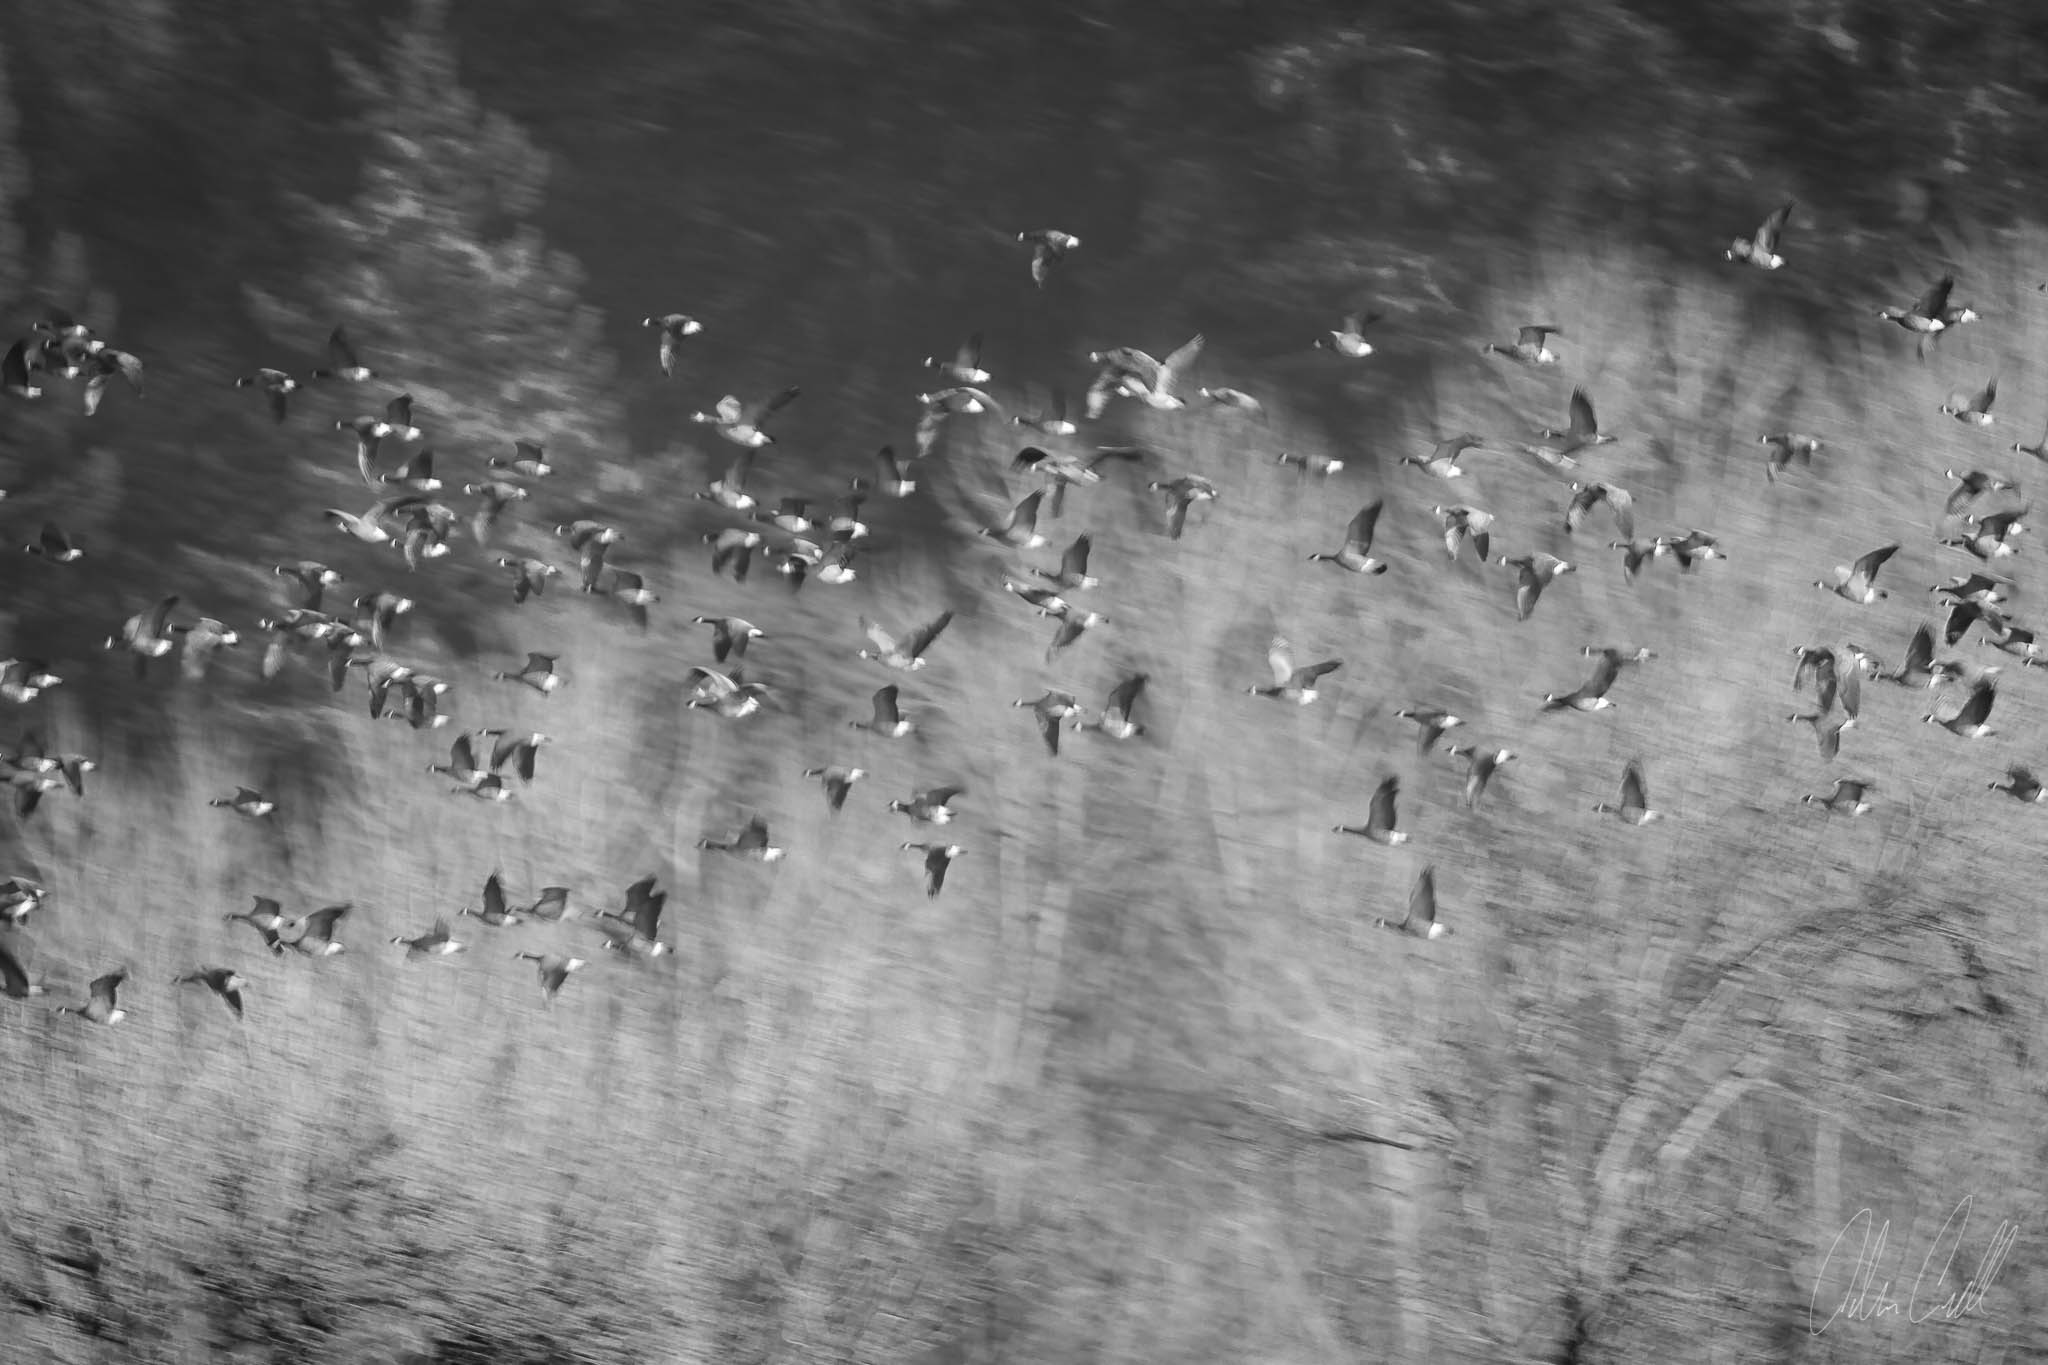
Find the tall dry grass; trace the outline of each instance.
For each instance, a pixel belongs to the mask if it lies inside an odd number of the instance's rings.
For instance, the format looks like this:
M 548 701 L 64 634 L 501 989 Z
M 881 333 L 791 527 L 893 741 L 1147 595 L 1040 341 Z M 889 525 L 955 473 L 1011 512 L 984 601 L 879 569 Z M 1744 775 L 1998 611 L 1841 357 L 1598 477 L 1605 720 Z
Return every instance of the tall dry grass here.
M 1200 412 L 1116 417 L 1170 471 L 1201 472 L 1224 490 L 1175 543 L 1139 476 L 1074 493 L 1045 550 L 1016 556 L 970 535 L 1030 487 L 1005 472 L 1011 432 L 961 423 L 931 475 L 944 538 L 881 529 L 858 584 L 787 593 L 762 565 L 747 586 L 712 578 L 696 549 L 642 566 L 665 595 L 645 636 L 571 591 L 463 620 L 429 580 L 392 650 L 454 681 L 456 722 L 546 731 L 538 781 L 502 808 L 460 799 L 426 769 L 449 739 L 376 723 L 306 670 L 288 672 L 251 709 L 173 686 L 151 748 L 23 827 L 20 852 L 53 893 L 28 935 L 60 1001 L 117 962 L 135 970 L 114 1030 L 17 1007 L 3 1030 L 7 1233 L 21 1255 L 88 1225 L 109 1261 L 90 1296 L 33 1255 L 19 1262 L 71 1316 L 20 1314 L 22 1339 L 58 1358 L 107 1358 L 76 1326 L 91 1311 L 133 1360 L 700 1360 L 716 1356 L 878 1358 L 955 1342 L 965 1358 L 1532 1356 L 1563 1340 L 1566 1295 L 1598 1309 L 1603 1347 L 1691 1354 L 1703 1329 L 1767 1350 L 1840 1222 L 1872 1203 L 1917 1247 L 1966 1186 L 2017 1215 L 2038 1200 L 2038 1105 L 2015 1047 L 2032 1046 L 2038 940 L 2024 893 L 2032 812 L 1982 790 L 2039 729 L 2039 681 L 2009 665 L 1994 740 L 1967 744 L 1919 722 L 1928 697 L 1875 683 L 1835 765 L 1786 716 L 1793 644 L 1850 638 L 1894 658 L 1954 562 L 1929 544 L 1947 465 L 2011 466 L 2009 427 L 2041 415 L 2025 249 L 1958 248 L 1967 293 L 2015 302 L 1916 363 L 1906 340 L 1860 318 L 1821 338 L 1792 326 L 1760 278 L 1664 269 L 1614 243 L 1500 259 L 1462 352 L 1380 413 L 1374 447 L 1321 427 L 1275 385 L 1264 421 Z M 1568 538 L 1563 483 L 1516 456 L 1476 453 L 1455 487 L 1395 461 L 1460 427 L 1506 439 L 1558 421 L 1577 382 L 1623 441 L 1586 455 L 1584 472 L 1631 487 L 1645 534 L 1696 526 L 1720 536 L 1731 562 L 1623 583 L 1604 512 Z M 610 961 L 583 923 L 498 929 L 450 918 L 468 953 L 414 964 L 388 942 L 468 903 L 494 868 L 517 899 L 566 883 L 587 915 L 648 872 L 670 889 L 668 960 Z M 888 674 L 855 658 L 860 613 L 902 628 L 949 607 L 958 616 L 903 692 L 925 738 L 890 744 L 846 727 Z M 1110 622 L 1047 664 L 1049 628 L 1000 587 L 1087 529 Z M 775 704 L 737 725 L 683 707 L 681 677 L 709 648 L 688 616 L 735 612 L 768 630 L 748 659 Z M 1506 571 L 1447 561 L 1428 508 L 1452 500 L 1497 510 L 1500 551 L 1551 550 L 1581 563 L 1519 624 Z M 1151 674 L 1142 743 L 1072 734 L 1055 760 L 1013 701 L 1065 686 L 1092 706 L 1129 669 Z M 340 957 L 275 960 L 224 914 L 261 892 L 297 910 L 350 899 Z M 1419 756 L 1398 707 L 1428 701 L 1468 718 L 1458 737 L 1516 749 L 1477 813 L 1461 808 L 1457 765 Z M 932 901 L 887 798 L 958 781 L 964 857 Z M 1274 632 L 1345 665 L 1306 710 L 1246 697 Z M 1601 716 L 1539 714 L 1538 698 L 1584 677 L 1583 644 L 1653 647 Z M 2019 1266 L 1939 1350 L 2027 1338 L 2037 1279 Z M 1363 580 L 1305 561 L 1376 496 L 1389 574 Z M 1856 609 L 1809 586 L 1832 565 L 1895 538 L 1890 601 Z M 1423 945 L 1373 929 L 1432 864 L 1453 938 Z M 1556 373 L 1524 372 L 1476 351 L 1541 313 L 1567 328 Z M 1389 850 L 1330 832 L 1395 773 L 1411 844 Z M 1591 813 L 1637 754 L 1670 821 L 1637 831 Z M 2001 369 L 2000 426 L 1968 432 L 1935 412 L 1947 385 Z M 1878 780 L 1879 807 L 1863 820 L 1826 819 L 1797 798 L 1852 770 Z M 1755 436 L 1793 426 L 1828 440 L 1817 466 L 1767 484 Z M 530 648 L 560 649 L 571 683 L 550 700 L 488 680 Z M 698 852 L 757 811 L 791 855 L 770 868 Z M 548 1011 L 517 949 L 571 950 L 593 960 Z M 208 962 L 252 979 L 247 1022 L 171 977 Z M 204 803 L 246 780 L 278 794 L 278 817 L 252 825 Z M 870 770 L 840 816 L 800 770 L 837 761 Z M 2011 1012 L 1985 1018 L 1953 941 L 1972 941 Z M 1326 483 L 1275 466 L 1279 448 L 1341 452 L 1352 467 Z M 686 461 L 635 486 L 660 505 L 699 472 Z M 800 475 L 766 460 L 764 490 Z

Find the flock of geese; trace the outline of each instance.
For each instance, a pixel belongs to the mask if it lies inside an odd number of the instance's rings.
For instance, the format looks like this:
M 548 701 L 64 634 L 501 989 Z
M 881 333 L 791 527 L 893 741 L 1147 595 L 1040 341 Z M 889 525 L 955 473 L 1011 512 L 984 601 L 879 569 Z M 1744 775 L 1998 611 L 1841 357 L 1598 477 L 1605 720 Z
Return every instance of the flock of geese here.
M 556 473 L 540 443 L 516 438 L 469 482 L 443 483 L 408 394 L 398 391 L 335 419 L 371 501 L 321 512 L 334 533 L 423 571 L 464 543 L 503 573 L 517 605 L 567 578 L 644 630 L 659 597 L 640 573 L 612 562 L 621 530 L 588 516 L 552 526 L 561 560 L 494 550 L 500 520 L 537 502 Z M 920 395 L 910 458 L 888 446 L 821 511 L 804 495 L 765 501 L 752 489 L 753 461 L 776 441 L 770 427 L 801 390 L 791 386 L 750 404 L 731 394 L 691 418 L 737 449 L 729 465 L 695 497 L 708 505 L 711 572 L 745 584 L 757 555 L 792 588 L 857 579 L 868 500 L 909 498 L 951 421 L 1002 413 L 976 335 L 954 353 L 924 360 L 939 382 Z M 1080 433 L 1116 404 L 1261 412 L 1260 399 L 1235 387 L 1187 387 L 1206 342 L 1199 333 L 1160 360 L 1131 346 L 1094 352 L 1080 422 L 1055 386 L 1043 411 L 1009 417 L 1029 440 L 1008 467 L 1040 484 L 980 533 L 1007 554 L 1046 548 L 1040 515 L 1058 517 L 1068 493 L 1157 460 L 1139 446 L 1090 444 Z M 370 715 L 430 732 L 447 727 L 450 683 L 394 650 L 413 599 L 388 589 L 330 602 L 344 575 L 310 558 L 275 566 L 287 602 L 256 625 L 265 680 L 292 666 L 319 671 L 337 693 L 359 672 Z M 1568 532 L 1604 514 L 1627 580 L 1667 558 L 1683 573 L 1724 556 L 1714 536 L 1692 527 L 1639 537 L 1634 496 L 1611 480 L 1578 475 L 1581 458 L 1611 443 L 1584 388 L 1571 390 L 1564 426 L 1509 443 L 1460 432 L 1401 462 L 1451 490 L 1473 451 L 1519 453 L 1570 486 L 1562 514 Z M 1938 657 L 1934 628 L 1921 626 L 1892 670 L 1859 645 L 1809 644 L 1795 649 L 1794 692 L 1812 687 L 1818 705 L 1790 718 L 1811 726 L 1828 761 L 1858 719 L 1864 677 L 1917 686 L 1959 682 L 1968 694 L 1952 713 L 1925 717 L 1967 739 L 1988 735 L 1998 670 Z M 1949 603 L 1939 642 L 1952 648 L 1972 629 L 2029 665 L 2041 662 L 2034 634 L 2003 614 L 2011 579 L 1989 570 L 2014 554 L 2025 509 L 1995 508 L 1986 500 L 2017 491 L 2011 481 L 1975 468 L 1956 473 L 1943 540 L 1986 566 L 1934 588 Z M 82 413 L 95 415 L 116 375 L 141 397 L 144 362 L 54 309 L 5 352 L 0 385 L 11 400 L 38 401 L 57 378 L 80 385 Z M 627 886 L 621 907 L 586 914 L 569 888 L 551 885 L 515 905 L 495 870 L 459 914 L 499 929 L 527 922 L 580 921 L 603 948 L 632 961 L 662 956 L 665 895 L 652 875 Z M 135 613 L 104 641 L 142 676 L 172 657 L 185 677 L 202 680 L 243 634 L 219 619 L 188 614 L 175 594 Z M 1091 536 L 1079 534 L 1049 563 L 1021 563 L 1004 588 L 1051 626 L 1048 665 L 1109 618 L 1089 604 Z M 462 797 L 504 803 L 535 778 L 545 733 L 464 728 L 430 769 Z M 1509 570 L 1515 619 L 1528 620 L 1551 585 L 1580 566 L 1548 553 L 1494 554 L 1501 521 L 1492 510 L 1447 499 L 1432 508 L 1447 555 Z M 768 633 L 738 616 L 703 616 L 712 659 L 689 672 L 686 704 L 737 724 L 762 711 L 774 689 L 745 675 L 748 650 Z M 260 395 L 275 423 L 382 381 L 339 326 L 326 341 L 327 363 L 300 376 L 266 365 L 234 381 Z M 1073 693 L 1055 688 L 1019 701 L 1051 756 L 1070 730 L 1121 743 L 1142 737 L 1146 673 L 1118 677 L 1092 717 Z M 295 917 L 261 894 L 225 921 L 256 933 L 271 954 L 323 958 L 342 951 L 348 902 Z M 47 750 L 33 725 L 0 763 L 22 821 L 57 787 L 82 796 L 92 758 Z M 904 630 L 861 617 L 861 658 L 909 680 L 926 667 L 954 616 L 947 610 Z M 47 900 L 42 884 L 19 874 L 0 883 L 0 993 L 20 1000 L 43 994 L 13 935 Z M 1306 707 L 1342 660 L 1300 661 L 1284 637 L 1268 647 L 1269 680 L 1246 688 L 1254 696 Z M 1575 690 L 1543 696 L 1546 710 L 1603 711 L 1622 672 L 1653 657 L 1649 649 L 1586 648 L 1593 670 Z M 1218 502 L 1223 491 L 1203 475 L 1166 469 L 1145 486 L 1160 498 L 1164 534 L 1180 540 L 1196 507 Z M 1373 549 L 1384 503 L 1375 499 L 1349 519 L 1336 546 L 1308 558 L 1363 577 L 1388 571 Z M 1879 314 L 1927 342 L 1978 317 L 1949 303 L 1954 280 L 1945 277 L 1914 302 Z M 1543 322 L 1483 346 L 1484 355 L 1539 371 L 1557 365 L 1562 326 Z M 1433 866 L 1423 867 L 1400 919 L 1376 918 L 1377 926 L 1432 941 L 1452 932 L 1438 908 Z M 1887 596 L 1877 581 L 1897 544 L 1878 547 L 1815 585 L 1861 606 Z M 897 681 L 873 691 L 870 716 L 850 723 L 880 741 L 902 741 L 918 729 Z M 1794 206 L 1788 203 L 1725 252 L 1728 261 L 1775 271 Z M 1641 759 L 1630 760 L 1602 813 L 1638 827 L 1659 819 Z M 645 318 L 663 376 L 675 376 L 703 323 L 681 312 Z M 964 788 L 942 784 L 890 801 L 887 809 L 936 832 L 952 824 Z M 0 660 L 0 698 L 25 705 L 63 681 L 46 659 Z M 700 839 L 699 849 L 766 864 L 786 856 L 758 815 L 728 837 Z M 1312 343 L 1347 364 L 1368 360 L 1378 314 L 1358 310 Z M 1447 747 L 1467 768 L 1462 801 L 1474 810 L 1513 750 L 1474 743 Z M 1371 794 L 1364 823 L 1336 828 L 1388 846 L 1402 845 L 1396 777 Z M 69 1013 L 103 1026 L 121 1021 L 126 968 L 101 973 Z M 1082 243 L 1050 228 L 1018 234 L 1040 289 Z M 1772 482 L 1822 451 L 1821 439 L 1791 430 L 1758 437 Z M 559 655 L 537 651 L 491 680 L 551 697 L 564 682 Z M 936 898 L 965 846 L 934 835 L 900 844 L 919 858 L 926 894 Z M 249 983 L 236 968 L 203 964 L 172 981 L 207 987 L 239 1019 Z M 1403 707 L 1426 757 L 1465 721 L 1439 706 Z M 427 930 L 390 939 L 413 960 L 465 950 L 442 916 Z M 524 950 L 548 1006 L 585 958 Z M 45 523 L 23 551 L 57 567 L 87 555 L 60 524 Z M 832 762 L 807 769 L 836 814 L 868 772 Z M 1875 782 L 1855 775 L 1806 800 L 1852 815 L 1868 811 Z M 1941 411 L 1972 427 L 1991 424 L 1996 383 L 1952 397 Z M 272 819 L 274 797 L 243 786 L 210 802 L 244 820 Z M 2025 802 L 2048 799 L 2043 783 L 2016 765 L 1995 788 Z M 1341 471 L 1342 458 L 1280 452 L 1278 462 L 1321 477 Z

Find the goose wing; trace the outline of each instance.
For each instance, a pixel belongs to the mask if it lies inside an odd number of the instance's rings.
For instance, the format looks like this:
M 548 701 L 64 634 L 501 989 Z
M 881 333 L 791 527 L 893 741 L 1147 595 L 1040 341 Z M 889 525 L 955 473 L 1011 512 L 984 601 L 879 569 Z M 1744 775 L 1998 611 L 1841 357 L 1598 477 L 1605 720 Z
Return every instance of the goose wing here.
M 336 326 L 327 340 L 327 350 L 331 366 L 339 370 L 351 370 L 359 368 L 360 362 L 344 326 Z
M 1869 552 L 1860 557 L 1853 565 L 1850 582 L 1867 588 L 1871 585 L 1876 575 L 1883 566 L 1901 547 L 1895 543 Z
M 953 612 L 949 609 L 918 629 L 906 645 L 905 652 L 912 658 L 920 657 L 925 651 L 929 649 L 953 618 Z
M 1640 759 L 1631 759 L 1625 767 L 1622 782 L 1622 807 L 1624 811 L 1648 809 L 1645 773 Z
M 737 850 L 754 850 L 767 848 L 769 843 L 769 832 L 765 819 L 757 815 L 751 818 L 734 841 L 733 847 Z
M 344 903 L 318 909 L 306 916 L 302 922 L 302 937 L 311 938 L 317 941 L 331 941 L 334 929 L 339 920 L 349 912 L 351 905 Z
M 1983 725 L 1988 719 L 1996 694 L 1994 685 L 1988 681 L 1978 683 L 1958 712 L 1955 720 L 1969 726 Z
M 1275 686 L 1285 686 L 1294 676 L 1293 658 L 1290 644 L 1285 637 L 1277 636 L 1270 643 L 1267 658 L 1273 677 Z
M 1105 709 L 1126 721 L 1131 719 L 1133 709 L 1143 691 L 1148 680 L 1148 675 L 1139 672 L 1119 683 L 1111 692 Z
M 900 715 L 898 705 L 899 687 L 895 684 L 890 684 L 877 689 L 872 698 L 874 724 L 879 728 L 892 729 L 900 723 Z
M 160 639 L 166 636 L 169 616 L 180 600 L 179 595 L 173 594 L 161 599 L 147 614 L 145 625 L 145 638 Z
M 90 984 L 89 991 L 92 1002 L 105 1010 L 110 1011 L 116 1007 L 116 997 L 118 989 L 128 976 L 126 970 L 120 970 L 97 977 Z
M 1382 780 L 1370 800 L 1367 822 L 1367 830 L 1378 833 L 1393 832 L 1397 823 L 1397 808 L 1396 803 L 1399 786 L 1398 777 L 1390 776 Z
M 1938 318 L 1947 308 L 1949 296 L 1955 282 L 1953 275 L 1944 275 L 1928 288 L 1920 297 L 1913 307 L 1913 315 L 1928 319 Z
M 1355 514 L 1347 528 L 1345 548 L 1361 556 L 1369 554 L 1374 540 L 1376 525 L 1383 507 L 1383 500 L 1376 500 Z
M 496 918 L 504 916 L 506 912 L 506 904 L 501 879 L 498 873 L 494 871 L 487 879 L 484 885 L 482 896 L 484 913 L 489 917 Z
M 1581 695 L 1591 698 L 1602 698 L 1618 678 L 1620 669 L 1620 658 L 1611 651 L 1602 654 L 1591 675 L 1581 690 Z
M 1767 217 L 1757 230 L 1752 243 L 1764 254 L 1775 254 L 1777 243 L 1796 205 L 1796 201 L 1787 201 Z
M 1568 435 L 1577 438 L 1589 439 L 1598 434 L 1598 424 L 1592 403 L 1583 388 L 1575 387 L 1569 402 Z
M 1411 890 L 1408 900 L 1407 922 L 1416 925 L 1419 931 L 1426 935 L 1436 923 L 1438 911 L 1433 866 L 1425 866 Z
M 898 647 L 895 637 L 882 627 L 861 615 L 859 622 L 861 628 L 878 653 L 887 656 L 895 653 Z
M 1062 576 L 1076 579 L 1085 578 L 1092 546 L 1091 538 L 1083 533 L 1075 539 L 1062 556 L 1061 566 Z
M 751 416 L 750 423 L 758 429 L 761 425 L 800 395 L 800 388 L 792 385 L 758 404 Z
M 1168 355 L 1159 365 L 1154 390 L 1163 396 L 1170 394 L 1176 382 L 1199 355 L 1205 343 L 1205 335 L 1198 333 L 1189 340 Z

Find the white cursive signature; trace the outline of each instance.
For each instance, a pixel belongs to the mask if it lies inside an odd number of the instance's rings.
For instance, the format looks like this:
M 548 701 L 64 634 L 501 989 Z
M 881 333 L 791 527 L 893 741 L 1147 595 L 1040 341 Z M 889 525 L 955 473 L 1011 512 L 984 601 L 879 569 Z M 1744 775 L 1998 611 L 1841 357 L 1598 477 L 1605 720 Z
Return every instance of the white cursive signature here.
M 1937 1317 L 1950 1321 L 1981 1310 L 1984 1299 L 2017 1237 L 2019 1227 L 2002 1219 L 1970 1279 L 1938 1303 L 1923 1303 L 1922 1296 L 1939 1293 L 1949 1280 L 1949 1269 L 1959 1248 L 1975 1196 L 1965 1196 L 1944 1222 L 1927 1253 L 1903 1303 L 1891 1296 L 1892 1280 L 1874 1283 L 1891 1228 L 1888 1219 L 1873 1230 L 1874 1215 L 1868 1207 L 1857 1212 L 1837 1235 L 1821 1265 L 1809 1311 L 1809 1335 L 1820 1336 L 1840 1317 L 1859 1322 L 1890 1315 L 1918 1324 Z M 1817 1307 L 1833 1254 L 1861 1222 L 1863 1241 L 1841 1301 L 1826 1321 L 1815 1326 Z M 1931 1284 L 1924 1283 L 1935 1258 L 1944 1251 L 1939 1272 Z

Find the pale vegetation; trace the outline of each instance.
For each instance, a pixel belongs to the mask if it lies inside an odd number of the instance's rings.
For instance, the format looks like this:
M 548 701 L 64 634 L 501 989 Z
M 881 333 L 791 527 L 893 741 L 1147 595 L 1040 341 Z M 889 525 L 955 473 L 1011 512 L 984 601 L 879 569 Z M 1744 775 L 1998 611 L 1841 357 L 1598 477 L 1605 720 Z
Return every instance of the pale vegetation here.
M 181 550 L 110 546 L 94 577 L 61 581 L 12 566 L 8 652 L 60 648 L 69 684 L 19 718 L 102 762 L 81 803 L 58 791 L 4 845 L 51 903 L 8 939 L 53 993 L 0 1011 L 0 1337 L 51 1362 L 526 1362 L 1154 1360 L 2017 1360 L 2047 1354 L 2048 1292 L 2027 1237 L 2042 1200 L 2041 939 L 2029 893 L 2041 812 L 1985 790 L 2011 760 L 2041 765 L 2042 681 L 1972 638 L 1960 652 L 2005 666 L 1993 738 L 1967 742 L 1920 722 L 1934 696 L 1876 681 L 1832 765 L 1790 714 L 1793 645 L 1854 640 L 1892 664 L 1965 556 L 1933 545 L 1949 467 L 2036 474 L 2010 447 L 2048 419 L 2038 230 L 1931 241 L 1819 317 L 1797 279 L 1724 268 L 1713 236 L 1681 264 L 1618 233 L 1384 253 L 1334 231 L 1131 318 L 1091 315 L 1087 343 L 1166 347 L 1204 327 L 1201 379 L 1257 393 L 1266 413 L 1116 411 L 1093 435 L 1144 444 L 1154 463 L 1071 493 L 1043 551 L 1007 555 L 974 536 L 1034 484 L 1005 472 L 1019 433 L 993 419 L 956 419 L 917 499 L 881 506 L 856 584 L 788 592 L 764 562 L 744 586 L 710 575 L 698 490 L 730 455 L 678 415 L 725 384 L 757 398 L 824 343 L 806 297 L 760 298 L 754 345 L 722 358 L 715 324 L 669 395 L 659 454 L 630 454 L 623 372 L 647 383 L 653 343 L 619 361 L 575 265 L 539 236 L 545 162 L 528 135 L 465 94 L 444 37 L 420 20 L 380 59 L 343 65 L 373 122 L 362 184 L 297 205 L 315 264 L 248 291 L 261 339 L 150 355 L 162 403 L 211 403 L 220 440 L 185 451 L 136 404 L 81 436 L 75 413 L 9 407 L 3 484 L 104 541 L 122 510 L 268 497 L 264 523 Z M 222 385 L 249 354 L 307 353 L 341 320 L 421 402 L 456 481 L 522 436 L 546 437 L 564 472 L 506 517 L 502 548 L 571 562 L 550 527 L 599 510 L 628 528 L 617 554 L 662 594 L 646 633 L 566 579 L 523 607 L 476 545 L 409 576 L 394 554 L 320 538 L 317 507 L 361 492 L 325 398 L 280 429 Z M 254 619 L 276 601 L 270 564 L 308 553 L 419 598 L 392 651 L 454 682 L 454 721 L 547 732 L 536 782 L 502 807 L 461 799 L 427 769 L 451 736 L 376 722 L 303 665 L 264 685 L 241 657 L 226 684 L 134 686 L 95 638 L 166 578 L 207 609 Z M 1980 1310 L 1950 1324 L 1825 1320 L 1846 1287 L 1828 1246 L 1859 1208 L 1889 1219 L 1895 1297 L 1962 1198 L 1977 1201 L 1944 1298 L 2010 1218 L 2022 1234 Z M 759 491 L 829 496 L 883 438 L 907 449 L 915 356 L 862 356 L 757 465 Z M 1730 555 L 1684 576 L 1666 559 L 1625 584 L 1605 510 L 1567 536 L 1564 483 L 1501 445 L 1558 423 L 1581 382 L 1620 441 L 1585 454 L 1585 471 L 1633 490 L 1640 535 L 1704 528 Z M 496 929 L 453 915 L 499 869 L 515 902 L 562 883 L 587 915 L 659 873 L 675 955 L 639 966 L 611 958 L 584 922 Z M 892 744 L 847 727 L 890 674 L 858 659 L 858 613 L 904 626 L 958 613 L 902 694 L 924 735 Z M 1046 664 L 1051 628 L 1001 587 L 1089 530 L 1106 623 Z M 1517 624 L 1510 573 L 1447 558 L 1430 508 L 1459 501 L 1497 511 L 1496 554 L 1546 550 L 1579 563 Z M 725 612 L 764 627 L 747 660 L 774 704 L 737 724 L 684 708 L 683 679 Z M 1073 733 L 1053 759 L 1014 700 L 1064 685 L 1092 708 L 1130 670 L 1150 674 L 1139 741 Z M 297 912 L 349 900 L 339 957 L 275 959 L 226 915 L 259 893 Z M 930 900 L 889 799 L 944 781 L 966 786 L 945 894 Z M 1950 268 L 1984 317 L 1916 361 L 1911 338 L 1872 316 Z M 1459 805 L 1464 772 L 1392 713 L 1422 702 L 1467 718 L 1449 738 L 1515 749 L 1476 812 Z M 1394 306 L 1379 356 L 1351 368 L 1306 346 L 1357 283 Z M 1274 633 L 1344 665 L 1301 710 L 1248 697 Z M 1539 699 L 1586 676 L 1585 645 L 1652 648 L 1601 715 L 1539 714 Z M 1811 586 L 1834 565 L 1897 539 L 1887 601 L 1860 609 Z M 1306 562 L 1376 497 L 1384 577 Z M 134 969 L 116 1028 L 43 1012 L 116 963 Z M 1146 478 L 1199 472 L 1223 490 L 1175 543 Z M 1379 931 L 1431 865 L 1452 937 L 1427 943 Z M 1337 835 L 1387 774 L 1401 776 L 1402 848 Z M 1666 820 L 1637 830 L 1592 813 L 1639 755 Z M 1535 319 L 1562 324 L 1560 366 L 1537 373 L 1479 353 Z M 790 857 L 768 868 L 697 851 L 758 811 Z M 533 648 L 559 650 L 569 683 L 551 699 L 490 680 Z M 1490 438 L 1450 483 L 1397 461 L 1462 429 Z M 173 978 L 208 962 L 250 977 L 247 1021 Z M 45 253 L 72 298 L 115 318 L 75 237 Z M 1853 773 L 1877 782 L 1869 815 L 1831 818 L 1799 799 Z M 446 914 L 469 952 L 417 963 L 388 942 Z M 1827 446 L 1770 484 L 1757 436 L 1794 428 Z M 1936 409 L 1996 373 L 1999 425 L 1972 431 Z M 546 1008 L 523 949 L 593 958 Z M 262 824 L 205 804 L 245 781 L 280 801 Z M 868 769 L 837 817 L 806 766 Z M 1009 370 L 989 351 L 1005 397 L 1087 374 Z M 1343 456 L 1328 481 L 1277 464 L 1280 450 Z M 92 1275 L 64 1263 L 83 1236 L 105 1260 Z

